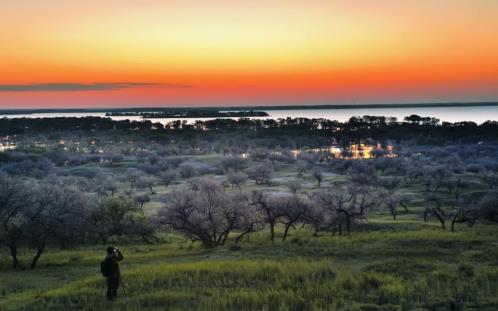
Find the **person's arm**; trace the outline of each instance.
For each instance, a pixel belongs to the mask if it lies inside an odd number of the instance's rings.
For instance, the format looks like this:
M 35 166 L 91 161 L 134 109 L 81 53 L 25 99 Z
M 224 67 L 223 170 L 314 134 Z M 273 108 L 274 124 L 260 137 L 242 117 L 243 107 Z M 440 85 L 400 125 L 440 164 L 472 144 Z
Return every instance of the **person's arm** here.
M 116 248 L 116 260 L 119 261 L 123 260 L 124 257 L 123 256 L 119 249 Z

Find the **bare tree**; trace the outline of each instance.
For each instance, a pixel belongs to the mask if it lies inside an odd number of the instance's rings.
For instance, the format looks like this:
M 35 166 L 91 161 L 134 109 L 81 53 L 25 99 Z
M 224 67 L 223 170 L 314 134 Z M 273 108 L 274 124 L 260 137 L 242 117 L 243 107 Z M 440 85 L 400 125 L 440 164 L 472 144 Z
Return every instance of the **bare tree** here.
M 26 211 L 26 217 L 30 220 L 27 232 L 29 236 L 29 241 L 28 245 L 35 248 L 36 252 L 30 264 L 30 268 L 34 269 L 46 246 L 50 240 L 65 245 L 76 242 L 82 233 L 86 231 L 87 209 L 86 198 L 77 190 L 66 186 L 60 181 L 55 180 L 42 184 L 37 190 L 37 198 L 35 204 L 31 205 Z
M 447 229 L 446 228 L 446 220 L 447 214 L 443 207 L 443 198 L 439 195 L 433 192 L 427 191 L 424 195 L 425 203 L 425 207 L 423 217 L 424 215 L 424 221 L 427 221 L 428 217 L 432 215 L 437 218 L 440 223 L 443 230 Z
M 241 228 L 243 235 L 256 229 L 247 216 L 248 216 L 246 209 L 248 205 L 247 197 L 240 193 L 225 193 L 221 184 L 212 178 L 205 177 L 192 180 L 188 186 L 179 190 L 174 190 L 163 199 L 163 205 L 158 214 L 160 224 L 179 231 L 194 240 L 200 240 L 205 247 L 213 247 L 226 244 L 230 232 Z
M 248 168 L 246 172 L 247 172 L 249 178 L 255 181 L 256 184 L 260 185 L 264 184 L 268 184 L 270 183 L 273 176 L 274 171 L 273 166 L 270 162 L 265 162 L 260 164 L 259 164 L 252 167 Z
M 401 198 L 399 194 L 395 193 L 391 193 L 387 192 L 383 199 L 383 202 L 385 206 L 389 211 L 395 221 L 398 213 L 397 209 L 400 204 L 401 206 Z
M 135 188 L 137 182 L 143 174 L 139 171 L 135 169 L 129 169 L 124 177 L 126 181 L 128 181 L 130 185 L 130 188 L 133 189 Z
M 479 202 L 478 206 L 480 214 L 483 219 L 483 220 L 488 221 L 494 223 L 498 223 L 498 192 L 494 191 L 495 192 L 490 192 L 485 195 Z
M 281 204 L 280 209 L 282 213 L 282 218 L 281 216 L 280 221 L 284 226 L 284 232 L 282 238 L 283 241 L 285 241 L 288 235 L 290 229 L 295 226 L 296 223 L 303 221 L 308 209 L 310 205 L 306 197 L 300 197 L 296 195 L 292 195 L 287 198 L 282 197 L 279 201 L 279 204 Z
M 352 187 L 336 187 L 331 189 L 322 190 L 314 193 L 318 200 L 326 208 L 335 214 L 335 217 L 338 222 L 337 226 L 340 234 L 342 233 L 342 220 L 344 220 L 346 231 L 349 235 L 352 223 L 356 220 L 364 217 L 372 210 L 381 204 L 381 199 L 377 194 L 376 196 L 377 191 L 370 187 L 350 188 Z
M 151 195 L 154 195 L 155 193 L 154 187 L 157 180 L 152 176 L 142 176 L 137 180 L 136 181 L 135 186 L 140 189 L 144 189 L 144 188 L 148 189 Z
M 287 187 L 292 194 L 298 194 L 303 188 L 302 183 L 297 180 L 291 180 L 287 183 Z
M 253 191 L 251 194 L 251 201 L 258 209 L 262 214 L 266 223 L 268 223 L 270 227 L 270 237 L 271 241 L 275 241 L 275 228 L 279 219 L 283 216 L 282 208 L 286 206 L 288 199 L 284 194 L 283 198 L 280 194 L 257 191 Z
M 12 266 L 14 270 L 20 267 L 17 250 L 25 240 L 25 232 L 27 228 L 27 224 L 29 220 L 25 218 L 25 209 L 33 203 L 33 199 L 24 182 L 19 179 L 12 178 L 3 173 L 0 173 L 0 243 L 9 249 L 10 254 L 12 258 Z
M 237 235 L 235 239 L 235 243 L 239 243 L 242 238 L 250 233 L 255 232 L 261 230 L 264 226 L 264 222 L 262 218 L 255 205 L 250 203 L 249 198 L 247 194 L 242 192 L 229 194 L 229 201 L 233 210 L 236 215 L 236 220 L 234 228 L 237 232 Z
M 348 174 L 347 178 L 349 182 L 358 186 L 363 187 L 376 185 L 378 178 L 373 164 L 368 164 L 364 161 L 354 161 L 351 166 L 348 170 Z
M 245 168 L 246 166 L 246 162 L 242 157 L 238 156 L 230 156 L 221 160 L 221 163 L 220 163 L 222 167 L 225 172 L 232 171 L 239 171 Z
M 141 195 L 137 195 L 132 199 L 140 205 L 140 209 L 143 209 L 143 205 L 148 202 L 150 202 L 150 196 L 147 194 L 139 194 Z
M 212 167 L 208 164 L 204 162 L 197 161 L 191 160 L 192 161 L 187 161 L 179 165 L 179 174 L 184 178 L 191 178 L 197 176 L 213 173 L 213 167 Z
M 313 236 L 317 237 L 320 230 L 329 230 L 332 223 L 332 216 L 330 212 L 325 208 L 321 201 L 317 201 L 318 197 L 314 196 L 309 196 L 310 204 L 306 211 L 304 215 L 303 221 L 307 224 L 312 226 L 313 230 Z
M 393 193 L 397 191 L 402 185 L 402 181 L 403 182 L 401 178 L 397 176 L 393 176 L 395 177 L 390 177 L 384 178 L 379 180 L 379 184 L 385 189 L 386 189 L 388 193 Z
M 304 173 L 308 170 L 309 165 L 308 162 L 307 162 L 303 160 L 300 160 L 296 161 L 296 166 L 298 174 L 297 173 L 297 178 L 302 178 L 304 177 Z
M 95 186 L 95 191 L 100 195 L 104 196 L 108 195 L 113 196 L 118 192 L 118 187 L 116 179 L 111 175 L 109 175 L 101 173 L 95 178 L 96 183 L 94 184 Z
M 458 223 L 465 223 L 469 226 L 472 226 L 478 219 L 481 215 L 480 213 L 479 206 L 476 202 L 468 201 L 470 200 L 459 199 L 450 210 L 451 232 L 455 232 L 455 225 Z
M 312 174 L 314 179 L 317 181 L 318 187 L 320 187 L 323 180 L 323 173 L 317 168 L 315 168 Z
M 248 176 L 245 174 L 241 172 L 238 172 L 230 170 L 227 174 L 227 176 L 226 174 L 227 180 L 230 184 L 232 188 L 232 189 L 236 188 L 240 190 L 242 189 L 242 187 L 246 181 Z
M 34 269 L 48 242 L 51 241 L 66 245 L 77 240 L 76 235 L 86 230 L 81 230 L 86 223 L 87 218 L 85 201 L 81 193 L 66 185 L 60 180 L 53 179 L 36 182 L 32 181 L 28 184 L 0 175 L 0 218 L 1 222 L 0 243 L 9 247 L 12 259 L 12 265 L 14 269 L 22 267 L 16 254 L 18 249 L 22 245 L 37 250 L 31 261 L 30 268 Z
M 445 196 L 432 190 L 439 188 L 439 186 L 431 189 L 426 187 L 424 195 L 425 205 L 423 216 L 425 222 L 431 216 L 435 217 L 440 222 L 442 230 L 446 230 L 446 225 L 448 221 L 451 223 L 451 232 L 455 231 L 455 225 L 458 223 L 467 223 L 470 225 L 474 223 L 479 216 L 474 200 L 470 198 L 466 198 L 462 196 L 462 190 L 469 185 L 459 177 L 455 178 L 448 177 L 446 180 L 436 182 L 440 185 L 446 185 L 449 196 Z
M 168 170 L 166 171 L 161 171 L 157 176 L 158 179 L 161 184 L 166 187 L 170 186 L 175 180 L 176 178 L 176 174 L 174 171 Z
M 447 179 L 450 178 L 451 174 L 447 167 L 438 165 L 440 166 L 427 166 L 424 168 L 425 172 L 423 178 L 423 182 L 427 191 L 434 192 L 438 191 L 444 184 Z

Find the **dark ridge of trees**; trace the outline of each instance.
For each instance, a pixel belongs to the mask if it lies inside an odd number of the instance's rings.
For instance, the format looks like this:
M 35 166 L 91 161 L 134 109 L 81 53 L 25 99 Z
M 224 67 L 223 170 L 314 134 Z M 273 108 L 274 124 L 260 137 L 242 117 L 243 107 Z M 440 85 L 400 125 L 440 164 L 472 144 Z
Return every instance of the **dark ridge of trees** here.
M 70 117 L 66 118 L 34 119 L 23 118 L 13 119 L 0 119 L 0 135 L 11 135 L 51 133 L 54 137 L 59 133 L 75 132 L 86 132 L 95 133 L 96 137 L 103 136 L 111 136 L 118 137 L 120 132 L 131 132 L 138 137 L 146 136 L 151 139 L 157 139 L 161 141 L 168 141 L 172 139 L 213 141 L 220 135 L 229 140 L 233 137 L 246 137 L 248 142 L 255 141 L 260 146 L 302 147 L 303 146 L 314 147 L 330 145 L 330 139 L 334 138 L 339 142 L 358 142 L 363 139 L 368 138 L 378 141 L 412 141 L 418 144 L 435 145 L 451 142 L 473 143 L 494 142 L 498 141 L 498 122 L 489 121 L 479 125 L 471 122 L 449 123 L 439 123 L 433 118 L 414 116 L 407 117 L 406 122 L 398 122 L 381 117 L 372 116 L 352 117 L 348 122 L 343 123 L 324 119 L 289 118 L 276 120 L 220 119 L 201 121 L 191 124 L 179 121 L 174 121 L 166 125 L 149 121 L 114 121 L 109 118 L 92 117 L 78 118 Z

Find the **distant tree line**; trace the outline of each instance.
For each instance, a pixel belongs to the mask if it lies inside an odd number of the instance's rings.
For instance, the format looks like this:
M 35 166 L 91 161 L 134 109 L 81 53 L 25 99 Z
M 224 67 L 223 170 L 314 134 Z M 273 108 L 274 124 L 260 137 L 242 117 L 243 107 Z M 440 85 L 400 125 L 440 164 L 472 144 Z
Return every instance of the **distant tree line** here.
M 261 145 L 275 141 L 282 147 L 296 147 L 308 145 L 309 147 L 322 146 L 330 143 L 330 138 L 335 138 L 338 142 L 347 144 L 367 138 L 379 141 L 385 141 L 390 140 L 395 142 L 414 141 L 420 144 L 443 144 L 459 142 L 464 143 L 497 142 L 498 122 L 494 121 L 488 121 L 480 125 L 470 122 L 449 123 L 445 122 L 441 123 L 435 118 L 412 115 L 405 118 L 404 122 L 399 122 L 394 118 L 390 118 L 374 116 L 352 117 L 348 122 L 341 122 L 324 119 L 289 118 L 274 120 L 270 119 L 262 120 L 253 120 L 245 118 L 237 119 L 217 119 L 205 121 L 197 121 L 192 124 L 178 120 L 164 125 L 160 123 L 154 123 L 149 120 L 141 121 L 114 121 L 109 118 L 92 117 L 78 118 L 34 118 L 0 119 L 0 136 L 13 135 L 50 133 L 54 135 L 61 133 L 93 132 L 104 137 L 109 135 L 114 136 L 119 132 L 124 132 L 128 135 L 139 137 L 148 137 L 162 141 L 168 141 L 173 139 L 200 140 L 214 140 L 222 138 L 229 141 L 236 137 L 246 137 L 251 141 L 259 141 Z

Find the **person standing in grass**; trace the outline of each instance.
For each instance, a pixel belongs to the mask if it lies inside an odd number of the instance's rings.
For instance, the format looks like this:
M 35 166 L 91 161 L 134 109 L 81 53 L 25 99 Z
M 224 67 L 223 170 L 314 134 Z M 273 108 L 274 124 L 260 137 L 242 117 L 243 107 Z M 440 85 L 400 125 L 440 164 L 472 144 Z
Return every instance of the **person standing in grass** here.
M 111 300 L 115 299 L 117 295 L 117 291 L 121 281 L 120 271 L 118 262 L 124 259 L 122 254 L 118 248 L 111 246 L 107 248 L 107 255 L 105 259 L 101 263 L 101 269 L 102 275 L 106 278 L 107 284 L 107 299 Z

